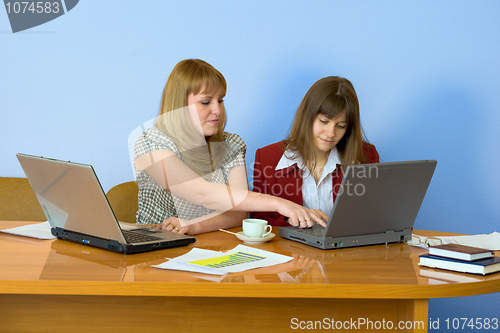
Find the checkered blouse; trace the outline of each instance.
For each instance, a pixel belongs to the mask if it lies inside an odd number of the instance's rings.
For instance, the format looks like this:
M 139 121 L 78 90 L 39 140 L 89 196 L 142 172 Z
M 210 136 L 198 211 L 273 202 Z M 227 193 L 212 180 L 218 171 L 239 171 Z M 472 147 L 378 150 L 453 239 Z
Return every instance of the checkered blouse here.
M 159 185 L 145 172 L 135 169 L 139 190 L 139 195 L 138 199 L 139 207 L 136 217 L 138 223 L 149 223 L 147 224 L 160 223 L 170 217 L 178 217 L 186 221 L 210 214 L 214 211 L 195 204 L 176 196 L 165 190 Z M 246 145 L 238 135 L 224 132 L 224 143 L 226 146 L 226 152 L 225 157 L 222 162 L 211 175 L 211 181 L 215 183 L 227 184 L 229 173 L 231 168 L 236 166 L 245 165 L 245 161 Z M 134 158 L 138 157 L 150 152 L 158 150 L 168 150 L 172 151 L 183 161 L 183 157 L 179 151 L 171 138 L 167 136 L 157 128 L 153 127 L 145 131 L 137 140 L 134 147 Z

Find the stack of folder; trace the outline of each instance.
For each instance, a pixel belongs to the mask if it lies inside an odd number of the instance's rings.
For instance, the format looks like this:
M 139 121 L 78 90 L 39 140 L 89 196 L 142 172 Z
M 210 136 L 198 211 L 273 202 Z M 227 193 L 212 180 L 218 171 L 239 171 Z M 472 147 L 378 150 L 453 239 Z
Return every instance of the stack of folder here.
M 421 255 L 419 265 L 428 267 L 437 268 L 460 272 L 484 275 L 500 271 L 500 257 L 495 257 L 495 251 L 474 247 L 457 244 L 446 244 L 429 247 L 429 254 Z

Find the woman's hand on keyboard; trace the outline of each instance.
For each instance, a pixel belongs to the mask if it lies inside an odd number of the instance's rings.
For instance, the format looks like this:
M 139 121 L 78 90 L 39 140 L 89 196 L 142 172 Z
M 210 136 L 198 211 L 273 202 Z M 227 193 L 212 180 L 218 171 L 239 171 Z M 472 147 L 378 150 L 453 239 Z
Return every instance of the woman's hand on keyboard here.
M 160 230 L 183 234 L 187 231 L 182 229 L 184 229 L 181 225 L 180 219 L 176 217 L 169 217 L 156 227 Z
M 328 223 L 329 218 L 327 214 L 318 209 L 309 209 L 314 212 L 324 221 L 326 222 L 324 223 Z

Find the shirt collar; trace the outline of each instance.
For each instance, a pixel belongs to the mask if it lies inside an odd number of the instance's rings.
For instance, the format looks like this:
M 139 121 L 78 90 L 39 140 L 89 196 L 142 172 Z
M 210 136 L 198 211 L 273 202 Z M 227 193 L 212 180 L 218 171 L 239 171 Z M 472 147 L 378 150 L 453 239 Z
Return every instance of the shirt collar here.
M 294 153 L 294 152 L 288 149 L 287 149 L 282 156 L 276 167 L 275 166 L 275 171 L 280 170 L 291 167 L 295 164 L 300 168 L 302 168 L 303 162 L 303 161 L 300 155 L 296 155 Z M 294 155 L 297 157 L 293 158 L 292 158 Z
M 323 175 L 329 174 L 335 170 L 337 166 L 337 164 L 341 164 L 341 162 L 339 156 L 338 151 L 335 147 L 330 150 L 330 152 L 329 157 L 326 164 L 324 168 Z
M 280 160 L 275 168 L 275 171 L 280 170 L 291 167 L 296 163 L 299 168 L 304 169 L 304 163 L 300 155 L 296 155 L 293 159 L 294 152 L 288 149 L 287 149 L 282 156 Z M 327 174 L 333 172 L 336 168 L 336 164 L 341 164 L 337 149 L 335 147 L 330 150 L 328 159 L 324 169 L 323 174 Z

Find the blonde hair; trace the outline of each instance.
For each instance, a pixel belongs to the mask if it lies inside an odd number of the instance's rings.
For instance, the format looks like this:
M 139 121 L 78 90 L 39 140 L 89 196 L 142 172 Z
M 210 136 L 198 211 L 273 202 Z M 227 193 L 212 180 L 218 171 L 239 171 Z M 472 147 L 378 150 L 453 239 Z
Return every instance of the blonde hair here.
M 353 164 L 364 163 L 365 159 L 363 152 L 363 135 L 360 122 L 359 109 L 359 102 L 353 86 L 349 80 L 339 77 L 326 77 L 313 84 L 305 96 L 298 108 L 292 128 L 283 150 L 288 149 L 301 156 L 306 166 L 309 170 L 313 170 L 316 166 L 316 162 L 314 154 L 311 148 L 314 144 L 312 140 L 312 127 L 314 119 L 318 114 L 322 114 L 331 119 L 346 111 L 347 130 L 344 136 L 336 146 L 338 151 L 342 166 L 345 167 Z
M 191 120 L 187 103 L 187 99 L 190 94 L 218 94 L 222 97 L 225 96 L 227 87 L 225 79 L 221 73 L 205 61 L 197 59 L 188 59 L 180 62 L 173 69 L 167 81 L 163 92 L 160 110 L 155 126 L 173 140 L 180 153 L 185 164 L 202 176 L 209 174 L 224 157 L 224 149 L 220 149 L 221 145 L 216 145 L 218 149 L 211 149 L 211 143 L 223 142 L 224 129 L 226 120 L 224 107 L 221 111 L 219 119 L 218 132 L 208 139 L 198 132 Z

